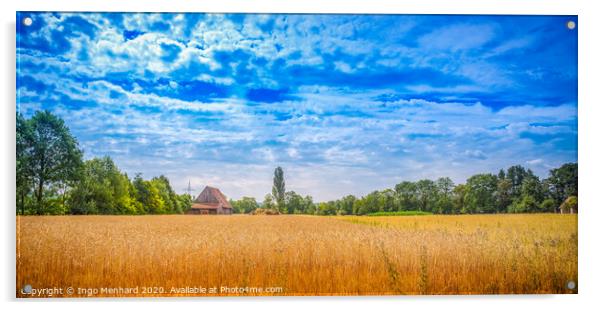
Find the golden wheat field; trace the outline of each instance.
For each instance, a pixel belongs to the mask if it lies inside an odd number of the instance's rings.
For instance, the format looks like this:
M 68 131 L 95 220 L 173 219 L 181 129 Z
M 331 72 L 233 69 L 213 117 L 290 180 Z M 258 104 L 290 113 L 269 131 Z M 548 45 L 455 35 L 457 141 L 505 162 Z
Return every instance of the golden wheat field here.
M 371 217 L 266 216 L 197 216 L 175 215 L 149 216 L 85 216 L 17 217 L 17 297 L 156 296 L 277 295 L 468 294 L 547 293 L 576 293 L 566 288 L 568 280 L 577 283 L 577 215 L 480 215 Z M 24 293 L 23 288 L 29 285 L 33 289 Z M 56 291 L 42 291 L 45 287 Z

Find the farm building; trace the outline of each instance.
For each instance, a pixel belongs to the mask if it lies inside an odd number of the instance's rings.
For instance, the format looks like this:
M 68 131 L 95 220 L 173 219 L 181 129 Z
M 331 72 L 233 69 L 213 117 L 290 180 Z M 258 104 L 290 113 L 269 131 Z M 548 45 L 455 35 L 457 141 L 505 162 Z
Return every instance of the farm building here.
M 206 186 L 193 202 L 191 208 L 186 214 L 232 214 L 232 207 L 223 193 L 218 189 L 210 186 Z

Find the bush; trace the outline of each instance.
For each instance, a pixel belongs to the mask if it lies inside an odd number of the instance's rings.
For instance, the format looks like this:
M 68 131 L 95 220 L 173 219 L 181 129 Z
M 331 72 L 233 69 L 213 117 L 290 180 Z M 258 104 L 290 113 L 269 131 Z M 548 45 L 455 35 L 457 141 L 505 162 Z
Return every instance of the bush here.
M 278 211 L 273 209 L 259 208 L 254 210 L 249 214 L 256 215 L 278 215 L 281 213 Z
M 557 206 L 555 200 L 551 199 L 546 199 L 540 204 L 539 208 L 541 212 L 554 212 Z

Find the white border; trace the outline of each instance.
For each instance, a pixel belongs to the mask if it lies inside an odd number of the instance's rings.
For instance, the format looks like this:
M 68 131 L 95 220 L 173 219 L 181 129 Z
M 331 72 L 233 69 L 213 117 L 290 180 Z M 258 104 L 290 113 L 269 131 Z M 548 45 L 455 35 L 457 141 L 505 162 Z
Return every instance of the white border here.
M 15 306 L 27 308 L 40 307 L 55 309 L 87 308 L 102 309 L 115 306 L 124 307 L 140 306 L 134 304 L 132 299 L 108 303 L 104 300 L 83 304 L 71 301 L 15 301 L 14 254 L 14 126 L 15 104 L 15 11 L 84 11 L 161 12 L 244 12 L 339 13 L 468 14 L 497 14 L 578 15 L 579 47 L 579 122 L 580 209 L 579 222 L 579 295 L 495 296 L 373 297 L 348 298 L 328 297 L 291 298 L 286 297 L 260 298 L 162 299 L 157 303 L 145 303 L 144 307 L 160 309 L 175 301 L 176 307 L 207 308 L 268 308 L 305 309 L 317 306 L 342 309 L 371 307 L 437 309 L 510 309 L 517 308 L 558 309 L 592 308 L 587 305 L 600 304 L 599 297 L 602 257 L 600 247 L 602 204 L 599 199 L 602 154 L 600 145 L 602 129 L 601 97 L 598 91 L 602 82 L 599 75 L 602 70 L 599 58 L 602 53 L 599 36 L 602 29 L 602 14 L 595 1 L 541 0 L 407 0 L 403 1 L 381 0 L 306 0 L 302 1 L 270 0 L 214 0 L 210 1 L 174 0 L 65 0 L 59 1 L 9 0 L 2 2 L 2 23 L 0 32 L 2 36 L 0 85 L 2 96 L 0 129 L 2 138 L 0 195 L 3 199 L 0 225 L 3 237 L 0 258 L 3 272 L 0 289 L 1 300 L 10 307 Z

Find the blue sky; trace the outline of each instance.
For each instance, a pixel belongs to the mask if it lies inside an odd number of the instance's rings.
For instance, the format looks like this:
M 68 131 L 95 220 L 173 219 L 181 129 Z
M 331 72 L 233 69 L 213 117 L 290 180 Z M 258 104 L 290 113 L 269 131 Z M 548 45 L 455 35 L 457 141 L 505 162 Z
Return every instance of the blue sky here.
M 391 187 L 400 181 L 449 176 L 458 184 L 474 173 L 495 172 L 514 164 L 522 164 L 545 178 L 549 169 L 577 159 L 577 30 L 569 30 L 565 24 L 575 16 L 314 15 L 195 14 L 117 14 L 17 13 L 17 109 L 28 117 L 38 110 L 47 109 L 63 118 L 77 138 L 87 158 L 108 155 L 131 176 L 140 171 L 146 179 L 164 173 L 178 192 L 183 192 L 190 180 L 196 192 L 206 185 L 218 186 L 228 197 L 252 196 L 261 200 L 271 189 L 272 170 L 279 165 L 284 167 L 288 190 L 311 195 L 318 201 L 338 198 L 347 194 L 363 195 L 373 190 Z M 25 16 L 33 19 L 31 27 L 19 23 Z

